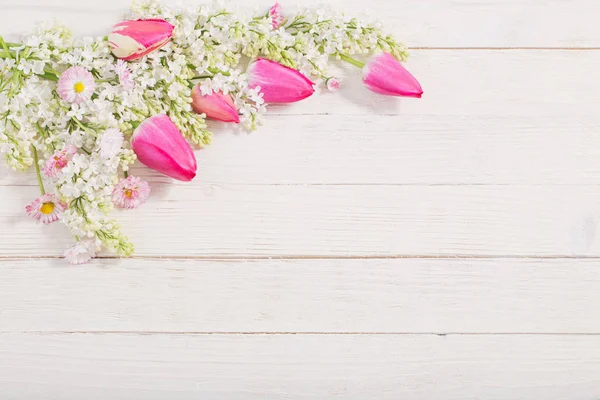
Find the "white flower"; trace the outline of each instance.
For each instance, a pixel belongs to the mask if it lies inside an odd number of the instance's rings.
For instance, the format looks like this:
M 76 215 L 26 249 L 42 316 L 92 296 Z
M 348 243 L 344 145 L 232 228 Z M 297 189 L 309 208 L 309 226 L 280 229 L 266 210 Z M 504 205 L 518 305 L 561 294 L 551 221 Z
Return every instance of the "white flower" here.
M 123 145 L 124 139 L 122 132 L 117 129 L 110 129 L 105 131 L 100 140 L 100 153 L 101 157 L 105 159 L 109 159 L 114 157 L 118 154 L 121 149 Z
M 61 74 L 58 84 L 57 91 L 62 99 L 70 103 L 80 103 L 91 98 L 96 86 L 94 79 L 91 73 L 82 67 L 75 66 L 71 67 Z
M 96 252 L 97 248 L 95 240 L 91 239 L 84 239 L 65 251 L 64 256 L 67 261 L 71 264 L 75 265 L 79 265 L 88 263 L 96 256 Z

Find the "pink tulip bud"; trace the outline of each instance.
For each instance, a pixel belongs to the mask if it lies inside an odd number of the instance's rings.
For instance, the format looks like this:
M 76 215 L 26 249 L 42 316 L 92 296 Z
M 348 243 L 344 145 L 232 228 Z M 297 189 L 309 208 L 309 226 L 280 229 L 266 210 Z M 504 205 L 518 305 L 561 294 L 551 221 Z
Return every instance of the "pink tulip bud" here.
M 209 95 L 203 95 L 199 86 L 195 86 L 192 91 L 192 107 L 195 112 L 206 114 L 207 118 L 213 119 L 225 122 L 233 122 L 238 123 L 240 122 L 238 112 L 230 95 L 226 95 L 221 92 L 214 92 Z
M 144 20 L 126 20 L 114 26 L 108 37 L 109 45 L 113 54 L 119 59 L 123 59 L 127 61 L 139 59 L 151 52 L 158 49 L 168 43 L 172 36 L 174 26 L 162 19 L 148 19 Z
M 300 101 L 310 96 L 314 93 L 314 83 L 297 70 L 292 69 L 270 60 L 259 58 L 249 66 L 247 73 L 248 73 L 249 87 L 254 88 L 260 85 L 260 90 L 263 94 L 264 101 L 268 103 L 287 103 Z
M 181 181 L 190 181 L 196 176 L 197 164 L 195 156 L 191 147 L 184 138 L 179 130 L 169 117 L 164 114 L 160 114 L 147 119 L 140 124 L 134 132 L 131 143 L 134 151 L 138 158 L 143 164 L 168 176 Z
M 409 73 L 391 54 L 385 53 L 381 53 L 372 57 L 368 63 L 363 67 L 363 81 L 369 90 L 384 95 L 413 97 L 420 98 L 423 92 L 422 88 L 416 78 Z

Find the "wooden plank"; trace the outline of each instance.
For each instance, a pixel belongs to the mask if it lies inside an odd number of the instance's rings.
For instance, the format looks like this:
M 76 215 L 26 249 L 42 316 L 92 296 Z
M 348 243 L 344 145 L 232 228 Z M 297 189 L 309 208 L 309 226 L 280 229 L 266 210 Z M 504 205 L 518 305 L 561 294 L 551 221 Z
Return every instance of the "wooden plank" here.
M 199 153 L 200 171 L 198 179 L 208 183 L 295 184 L 315 183 L 446 184 L 595 184 L 600 181 L 598 166 L 600 144 L 597 132 L 600 121 L 597 111 L 600 107 L 600 81 L 582 79 L 593 75 L 600 62 L 600 52 L 540 52 L 421 51 L 412 60 L 431 90 L 422 100 L 386 98 L 369 93 L 355 77 L 339 96 L 326 93 L 289 107 L 274 108 L 261 129 L 249 136 L 219 124 L 210 125 L 217 134 L 212 146 Z M 0 185 L 35 185 L 35 176 L 12 173 L 0 162 Z M 160 180 L 157 175 L 151 175 L 152 180 Z
M 527 117 L 393 116 L 308 116 L 304 117 L 274 117 L 261 131 L 250 135 L 221 132 L 216 136 L 212 145 L 196 153 L 199 165 L 197 178 L 190 185 L 207 184 L 224 185 L 373 184 L 429 185 L 433 184 L 456 185 L 518 185 L 529 184 L 560 185 L 569 184 L 596 185 L 600 180 L 600 137 L 597 133 L 600 125 L 600 116 L 535 118 Z M 0 168 L 0 185 L 37 186 L 34 170 L 24 173 L 11 171 L 3 164 Z M 132 173 L 157 184 L 183 185 L 138 163 Z
M 458 336 L 346 335 L 100 335 L 85 334 L 67 335 L 40 335 L 6 334 L 0 336 L 0 391 L 10 399 L 57 398 L 63 400 L 96 399 L 131 400 L 143 398 L 148 400 L 227 399 L 233 400 L 362 398 L 451 400 L 476 399 L 552 400 L 570 398 L 594 398 L 600 391 L 600 336 Z
M 399 2 L 384 0 L 372 0 L 368 4 L 360 0 L 331 0 L 327 2 L 334 10 L 364 17 L 366 13 L 379 17 L 392 33 L 412 46 L 448 47 L 600 47 L 600 27 L 596 24 L 597 6 L 594 1 L 584 0 L 559 1 L 529 0 L 480 1 L 442 0 L 406 0 Z M 127 3 L 120 0 L 109 0 L 85 4 L 77 0 L 21 0 L 18 4 L 8 0 L 1 0 L 0 5 L 3 10 L 3 33 L 21 33 L 32 28 L 37 21 L 57 18 L 72 27 L 76 34 L 97 35 L 104 36 L 107 30 L 127 9 Z M 251 4 L 257 8 L 257 13 L 265 10 L 274 2 L 270 0 L 257 0 Z M 308 0 L 301 2 L 306 5 L 318 5 L 321 0 Z M 284 10 L 295 9 L 294 2 L 285 2 Z M 232 4 L 238 4 L 248 9 L 248 3 L 241 0 L 234 0 Z M 200 0 L 187 0 L 187 4 L 200 4 Z M 92 12 L 95 18 L 87 18 Z
M 600 333 L 600 323 L 595 306 L 600 302 L 598 260 L 432 259 L 294 260 L 222 261 L 210 260 L 99 260 L 84 268 L 64 268 L 62 260 L 0 260 L 0 332 L 70 332 L 91 331 L 198 332 L 317 332 L 440 333 Z
M 197 184 L 186 186 L 154 185 L 154 195 L 150 202 L 137 210 L 117 214 L 137 246 L 137 254 L 141 256 L 328 256 L 505 256 L 600 256 L 600 242 L 595 234 L 600 217 L 597 202 L 600 197 L 600 186 L 468 186 L 258 186 Z M 0 187 L 3 208 L 0 217 L 0 255 L 31 256 L 58 255 L 73 242 L 62 225 L 38 226 L 24 214 L 24 206 L 39 194 L 35 187 Z

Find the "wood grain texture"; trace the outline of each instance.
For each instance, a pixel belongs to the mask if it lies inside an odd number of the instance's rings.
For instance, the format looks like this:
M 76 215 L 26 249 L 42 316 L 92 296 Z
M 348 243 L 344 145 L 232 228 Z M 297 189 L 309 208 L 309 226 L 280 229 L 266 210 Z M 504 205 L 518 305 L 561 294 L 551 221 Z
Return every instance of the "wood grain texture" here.
M 148 203 L 136 211 L 116 213 L 137 246 L 137 256 L 345 256 L 600 256 L 600 244 L 596 232 L 600 215 L 597 200 L 600 195 L 600 187 L 594 186 L 368 186 L 287 186 L 217 185 L 195 183 L 187 186 L 153 185 L 154 195 Z M 5 256 L 37 256 L 58 255 L 74 241 L 63 225 L 40 226 L 24 215 L 24 206 L 39 194 L 36 187 L 0 187 L 0 196 L 5 203 L 0 221 L 0 253 Z
M 70 400 L 90 399 L 135 400 L 171 400 L 204 399 L 208 400 L 323 399 L 399 399 L 456 400 L 475 399 L 554 400 L 594 398 L 600 391 L 600 337 L 530 336 L 451 336 L 277 335 L 42 335 L 0 334 L 0 385 L 10 400 L 40 398 Z
M 198 176 L 192 184 L 239 185 L 378 185 L 597 185 L 600 180 L 600 136 L 596 134 L 600 125 L 600 116 L 541 117 L 467 116 L 344 116 L 314 116 L 269 116 L 267 124 L 258 132 L 248 135 L 218 129 L 212 145 L 196 153 L 199 166 Z M 37 186 L 34 170 L 27 173 L 15 172 L 2 165 L 0 169 L 0 185 Z M 153 183 L 190 187 L 137 164 L 132 173 L 143 177 Z
M 379 17 L 392 33 L 411 46 L 446 47 L 600 47 L 600 27 L 596 24 L 597 6 L 594 0 L 502 0 L 469 1 L 461 0 L 407 0 L 401 1 L 373 0 L 366 3 L 360 0 L 328 0 L 325 4 L 329 4 L 334 10 L 364 17 L 366 13 Z M 18 4 L 12 1 L 2 0 L 0 4 L 3 10 L 3 33 L 21 34 L 32 28 L 37 21 L 51 19 L 58 16 L 78 34 L 104 36 L 109 29 L 127 9 L 129 0 L 105 0 L 101 2 L 74 0 L 21 0 Z M 250 3 L 240 0 L 230 1 L 249 9 L 256 7 L 257 13 L 264 13 L 273 2 L 269 0 L 257 0 Z M 305 0 L 301 4 L 310 5 L 324 4 L 322 0 Z M 296 1 L 283 2 L 285 9 L 295 9 Z M 185 0 L 186 4 L 201 4 L 202 0 Z M 162 0 L 168 3 L 182 3 L 176 0 Z
M 288 107 L 273 107 L 267 115 L 265 127 L 250 135 L 231 129 L 222 124 L 210 124 L 216 134 L 213 145 L 198 153 L 200 172 L 198 181 L 219 184 L 570 184 L 597 184 L 600 180 L 600 138 L 595 133 L 599 130 L 600 81 L 573 78 L 593 75 L 600 62 L 600 52 L 537 51 L 533 52 L 472 51 L 418 51 L 410 62 L 429 88 L 421 100 L 386 98 L 367 92 L 356 74 L 349 76 L 340 94 L 323 93 Z M 36 185 L 35 176 L 12 173 L 0 165 L 0 185 Z M 513 79 L 524 72 L 535 75 L 536 79 Z M 165 182 L 158 174 L 150 174 L 151 180 Z
M 138 246 L 138 260 L 101 259 L 86 267 L 68 267 L 58 257 L 72 241 L 63 226 L 38 227 L 24 215 L 24 205 L 37 195 L 34 177 L 0 169 L 0 398 L 10 400 L 48 399 L 181 400 L 358 399 L 401 400 L 590 400 L 600 395 L 600 322 L 597 316 L 600 245 L 595 235 L 600 218 L 599 105 L 600 28 L 596 0 L 370 0 L 329 0 L 332 8 L 363 16 L 366 8 L 414 50 L 407 66 L 422 82 L 426 95 L 420 100 L 382 98 L 364 89 L 358 70 L 337 65 L 332 72 L 344 79 L 339 95 L 324 93 L 294 105 L 270 107 L 265 127 L 249 136 L 217 124 L 214 145 L 199 152 L 199 180 L 187 185 L 172 182 L 141 167 L 134 172 L 152 181 L 153 197 L 141 210 L 117 214 Z M 2 0 L 2 35 L 11 39 L 30 30 L 37 21 L 58 18 L 79 34 L 105 35 L 130 1 Z M 257 0 L 257 9 L 264 11 L 272 1 Z M 284 10 L 300 2 L 284 2 Z
M 600 321 L 596 319 L 600 279 L 597 260 L 431 259 L 366 259 L 362 260 L 257 260 L 253 261 L 179 260 L 99 260 L 90 266 L 65 268 L 62 260 L 0 260 L 0 332 L 93 332 L 120 331 L 165 332 L 298 332 L 441 333 L 600 333 Z

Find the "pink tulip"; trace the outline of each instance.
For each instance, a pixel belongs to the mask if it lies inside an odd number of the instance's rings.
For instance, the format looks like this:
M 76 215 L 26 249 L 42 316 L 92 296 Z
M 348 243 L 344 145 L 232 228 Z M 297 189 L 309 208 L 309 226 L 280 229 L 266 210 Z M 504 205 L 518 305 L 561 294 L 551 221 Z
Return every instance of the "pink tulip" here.
M 416 78 L 409 73 L 391 54 L 385 53 L 381 53 L 372 57 L 368 63 L 363 67 L 363 81 L 369 90 L 384 95 L 413 97 L 420 98 L 423 92 L 422 88 Z
M 174 26 L 164 20 L 158 19 L 148 19 L 146 20 L 126 20 L 114 26 L 108 37 L 109 45 L 113 54 L 119 59 L 123 59 L 127 61 L 139 59 L 151 52 L 158 49 L 168 43 L 172 36 Z
M 260 90 L 263 94 L 264 101 L 268 103 L 287 103 L 300 101 L 310 96 L 314 93 L 314 83 L 307 78 L 300 72 L 282 65 L 276 62 L 260 58 L 249 66 L 248 71 L 249 87 L 254 88 L 260 85 Z
M 200 113 L 204 113 L 209 118 L 225 122 L 233 122 L 238 123 L 240 122 L 238 112 L 230 95 L 226 95 L 221 92 L 214 92 L 209 95 L 203 95 L 199 86 L 195 86 L 192 91 L 192 107 L 195 112 Z
M 134 132 L 131 143 L 134 151 L 140 161 L 147 166 L 177 180 L 186 181 L 190 181 L 196 176 L 197 164 L 195 156 L 191 147 L 184 138 L 179 130 L 169 117 L 164 114 L 160 114 L 147 119 L 140 124 Z

